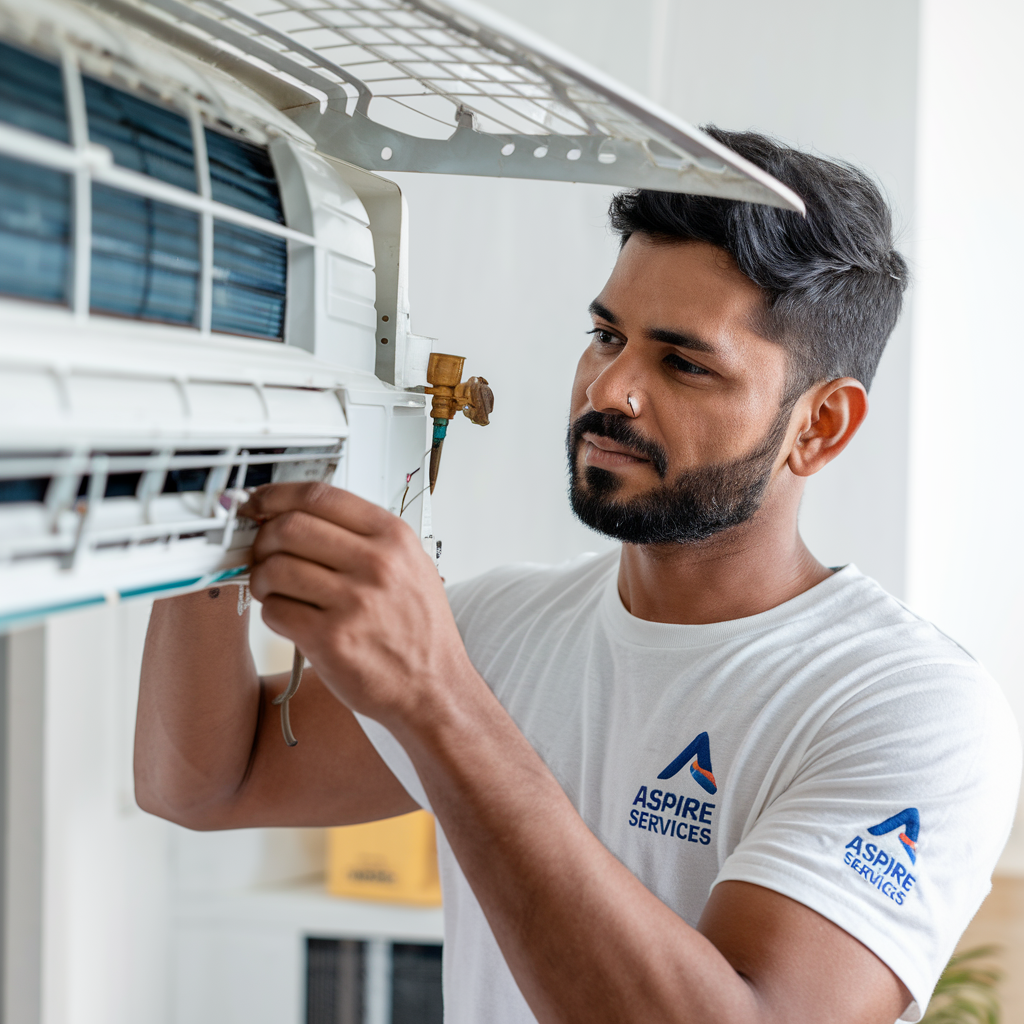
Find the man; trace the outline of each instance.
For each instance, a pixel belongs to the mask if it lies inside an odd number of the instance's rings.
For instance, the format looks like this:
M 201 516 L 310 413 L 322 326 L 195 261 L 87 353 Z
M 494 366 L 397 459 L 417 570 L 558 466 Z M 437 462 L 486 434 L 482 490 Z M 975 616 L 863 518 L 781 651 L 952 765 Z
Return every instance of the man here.
M 1012 818 L 1021 766 L 1016 728 L 996 685 L 966 653 L 855 570 L 821 566 L 801 542 L 796 518 L 804 481 L 842 452 L 867 414 L 866 391 L 899 311 L 908 272 L 892 243 L 889 213 L 875 187 L 859 171 L 792 151 L 755 134 L 713 134 L 794 188 L 807 202 L 808 216 L 723 200 L 642 192 L 617 196 L 611 218 L 624 243 L 611 277 L 592 305 L 593 336 L 575 375 L 569 437 L 572 506 L 582 521 L 624 542 L 620 552 L 553 568 L 514 566 L 445 591 L 414 534 L 396 518 L 347 493 L 320 486 L 282 485 L 258 489 L 245 511 L 261 522 L 251 583 L 269 626 L 297 642 L 311 662 L 291 711 L 300 745 L 285 747 L 269 702 L 285 680 L 257 680 L 234 603 L 210 591 L 155 606 L 143 670 L 136 762 L 138 802 L 146 809 L 196 829 L 354 823 L 428 807 L 437 815 L 446 918 L 445 1010 L 449 1022 L 878 1022 L 919 1019 L 938 974 L 983 897 Z

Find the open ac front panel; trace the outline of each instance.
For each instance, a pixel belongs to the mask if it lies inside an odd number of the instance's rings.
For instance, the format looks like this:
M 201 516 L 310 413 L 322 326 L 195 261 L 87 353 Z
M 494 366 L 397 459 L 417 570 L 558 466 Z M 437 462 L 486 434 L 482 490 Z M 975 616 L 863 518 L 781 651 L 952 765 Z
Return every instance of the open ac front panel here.
M 59 610 L 109 599 L 198 588 L 243 572 L 252 532 L 235 515 L 230 493 L 268 480 L 325 479 L 405 515 L 432 549 L 428 494 L 405 501 L 408 475 L 422 467 L 429 437 L 423 387 L 431 341 L 410 333 L 404 258 L 405 211 L 398 187 L 370 171 L 381 169 L 578 181 L 714 195 L 803 211 L 800 197 L 719 143 L 554 47 L 465 0 L 91 0 L 0 0 L 0 598 L 0 629 Z
M 401 246 L 404 204 L 396 186 L 359 169 L 320 157 L 307 136 L 276 109 L 230 79 L 93 10 L 41 5 L 26 13 L 0 9 L 5 86 L 0 107 L 0 247 L 6 294 L 0 304 L 0 629 L 63 609 L 143 594 L 158 595 L 202 586 L 243 572 L 252 535 L 223 493 L 271 481 L 327 480 L 398 512 L 409 473 L 421 467 L 428 442 L 424 395 L 406 387 L 423 384 L 428 341 L 409 337 Z M 403 516 L 426 538 L 430 533 L 428 495 L 409 502 Z M 130 129 L 105 138 L 103 111 L 86 104 L 98 95 Z M 389 381 L 376 376 L 376 350 L 390 345 Z M 267 273 L 279 253 L 283 274 Z

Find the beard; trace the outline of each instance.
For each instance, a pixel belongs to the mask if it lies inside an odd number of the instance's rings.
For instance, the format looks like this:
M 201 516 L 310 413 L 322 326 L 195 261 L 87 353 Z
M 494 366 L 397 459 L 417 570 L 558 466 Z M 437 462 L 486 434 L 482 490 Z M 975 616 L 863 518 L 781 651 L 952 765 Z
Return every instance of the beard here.
M 750 453 L 735 460 L 685 471 L 667 482 L 668 459 L 664 448 L 641 435 L 625 417 L 590 411 L 570 424 L 567 437 L 570 478 L 569 502 L 576 517 L 588 527 L 627 544 L 642 545 L 696 543 L 750 520 L 760 508 L 787 430 L 792 402 L 780 412 L 761 442 Z M 585 432 L 604 437 L 627 447 L 649 461 L 663 483 L 651 491 L 626 500 L 614 499 L 622 483 L 614 472 L 588 465 L 580 472 L 578 456 Z

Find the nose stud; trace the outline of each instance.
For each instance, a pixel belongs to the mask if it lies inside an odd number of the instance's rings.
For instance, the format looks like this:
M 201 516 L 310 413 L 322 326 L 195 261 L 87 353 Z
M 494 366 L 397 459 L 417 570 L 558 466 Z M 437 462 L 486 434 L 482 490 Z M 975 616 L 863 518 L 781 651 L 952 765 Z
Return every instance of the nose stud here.
M 631 394 L 627 396 L 627 404 L 629 405 L 633 418 L 637 418 L 639 404 L 636 398 Z

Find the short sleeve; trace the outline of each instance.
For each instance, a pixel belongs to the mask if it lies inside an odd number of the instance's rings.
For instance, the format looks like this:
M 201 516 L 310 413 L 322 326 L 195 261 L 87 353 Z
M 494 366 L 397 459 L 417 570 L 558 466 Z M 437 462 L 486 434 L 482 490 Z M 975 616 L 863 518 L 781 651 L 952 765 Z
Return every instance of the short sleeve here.
M 877 681 L 844 703 L 815 734 L 780 784 L 751 815 L 736 846 L 724 862 L 715 881 L 738 880 L 760 885 L 799 901 L 835 923 L 872 950 L 905 983 L 914 1000 L 902 1019 L 915 1022 L 923 1015 L 937 979 L 961 935 L 990 888 L 991 875 L 1012 825 L 1022 769 L 1020 743 L 1012 713 L 994 681 L 979 666 L 967 661 L 916 666 Z

